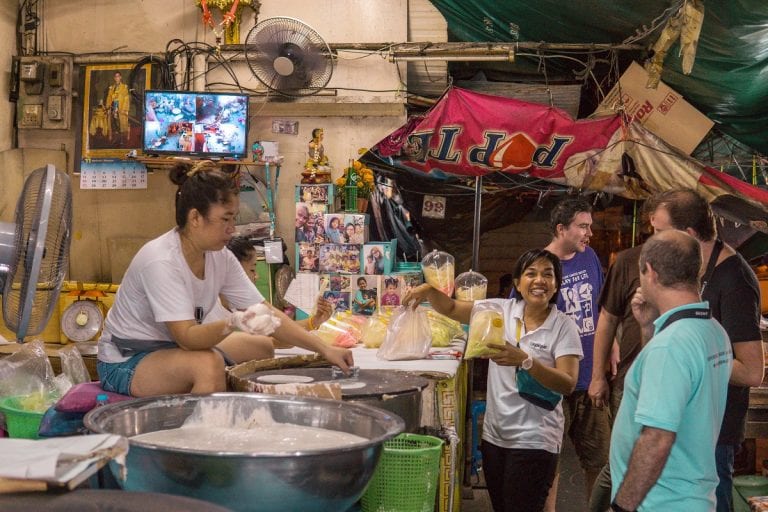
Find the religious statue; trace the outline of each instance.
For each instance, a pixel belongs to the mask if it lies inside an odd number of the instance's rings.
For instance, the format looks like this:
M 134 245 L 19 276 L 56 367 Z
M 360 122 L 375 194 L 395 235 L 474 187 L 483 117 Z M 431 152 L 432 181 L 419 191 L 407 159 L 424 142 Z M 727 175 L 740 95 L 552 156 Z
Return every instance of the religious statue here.
M 301 183 L 308 184 L 319 184 L 331 182 L 331 168 L 327 157 L 324 152 L 324 147 L 322 143 L 324 133 L 322 128 L 315 128 L 312 132 L 312 138 L 308 145 L 308 151 L 309 157 L 306 163 L 302 176 Z

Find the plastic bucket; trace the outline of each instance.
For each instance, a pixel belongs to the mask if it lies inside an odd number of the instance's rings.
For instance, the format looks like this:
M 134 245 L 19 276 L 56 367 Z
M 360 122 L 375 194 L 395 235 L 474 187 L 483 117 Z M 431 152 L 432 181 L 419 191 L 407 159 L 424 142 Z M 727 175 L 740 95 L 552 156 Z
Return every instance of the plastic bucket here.
M 758 475 L 742 475 L 733 477 L 733 496 L 734 512 L 750 512 L 750 507 L 747 501 L 748 498 L 754 496 L 768 496 L 768 478 Z
M 0 399 L 0 411 L 5 417 L 6 427 L 9 437 L 15 438 L 38 439 L 38 431 L 44 412 L 40 412 L 25 410 L 21 408 L 18 402 L 18 397 L 8 397 Z
M 362 497 L 360 509 L 364 512 L 430 512 L 434 510 L 439 473 L 439 465 L 442 452 L 443 441 L 437 437 L 413 434 L 402 434 L 384 443 L 381 458 L 368 487 Z

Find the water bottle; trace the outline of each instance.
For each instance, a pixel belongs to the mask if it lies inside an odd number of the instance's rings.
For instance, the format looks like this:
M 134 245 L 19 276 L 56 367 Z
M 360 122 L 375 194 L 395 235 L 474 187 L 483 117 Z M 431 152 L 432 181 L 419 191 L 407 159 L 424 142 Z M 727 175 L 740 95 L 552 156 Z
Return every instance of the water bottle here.
M 108 404 L 108 395 L 104 394 L 98 394 L 96 398 L 96 402 L 95 407 L 100 407 Z

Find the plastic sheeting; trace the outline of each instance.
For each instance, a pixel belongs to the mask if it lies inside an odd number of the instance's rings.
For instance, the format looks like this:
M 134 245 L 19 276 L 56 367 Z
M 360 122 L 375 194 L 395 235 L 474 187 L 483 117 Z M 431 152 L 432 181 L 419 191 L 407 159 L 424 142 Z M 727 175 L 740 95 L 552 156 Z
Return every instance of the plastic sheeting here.
M 763 0 L 735 0 L 727 2 L 706 2 L 704 19 L 692 74 L 682 75 L 678 43 L 672 47 L 664 64 L 663 81 L 685 96 L 687 100 L 718 124 L 723 132 L 764 154 L 768 154 L 768 15 L 768 3 Z M 620 43 L 648 26 L 668 8 L 681 3 L 658 0 L 637 1 L 617 0 L 610 2 L 567 2 L 546 0 L 430 0 L 445 17 L 453 40 L 476 42 L 545 41 L 549 43 Z M 517 66 L 522 73 L 531 73 L 530 61 L 519 57 Z M 641 43 L 651 45 L 658 35 L 657 31 Z

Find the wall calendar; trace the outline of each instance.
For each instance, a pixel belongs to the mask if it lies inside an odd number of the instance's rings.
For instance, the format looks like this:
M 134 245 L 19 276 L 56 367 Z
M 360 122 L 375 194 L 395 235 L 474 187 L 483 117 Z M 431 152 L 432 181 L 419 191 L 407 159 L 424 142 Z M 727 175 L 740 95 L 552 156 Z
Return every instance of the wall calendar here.
M 139 162 L 114 161 L 106 162 L 82 161 L 80 168 L 80 189 L 147 189 L 147 170 L 145 165 Z

